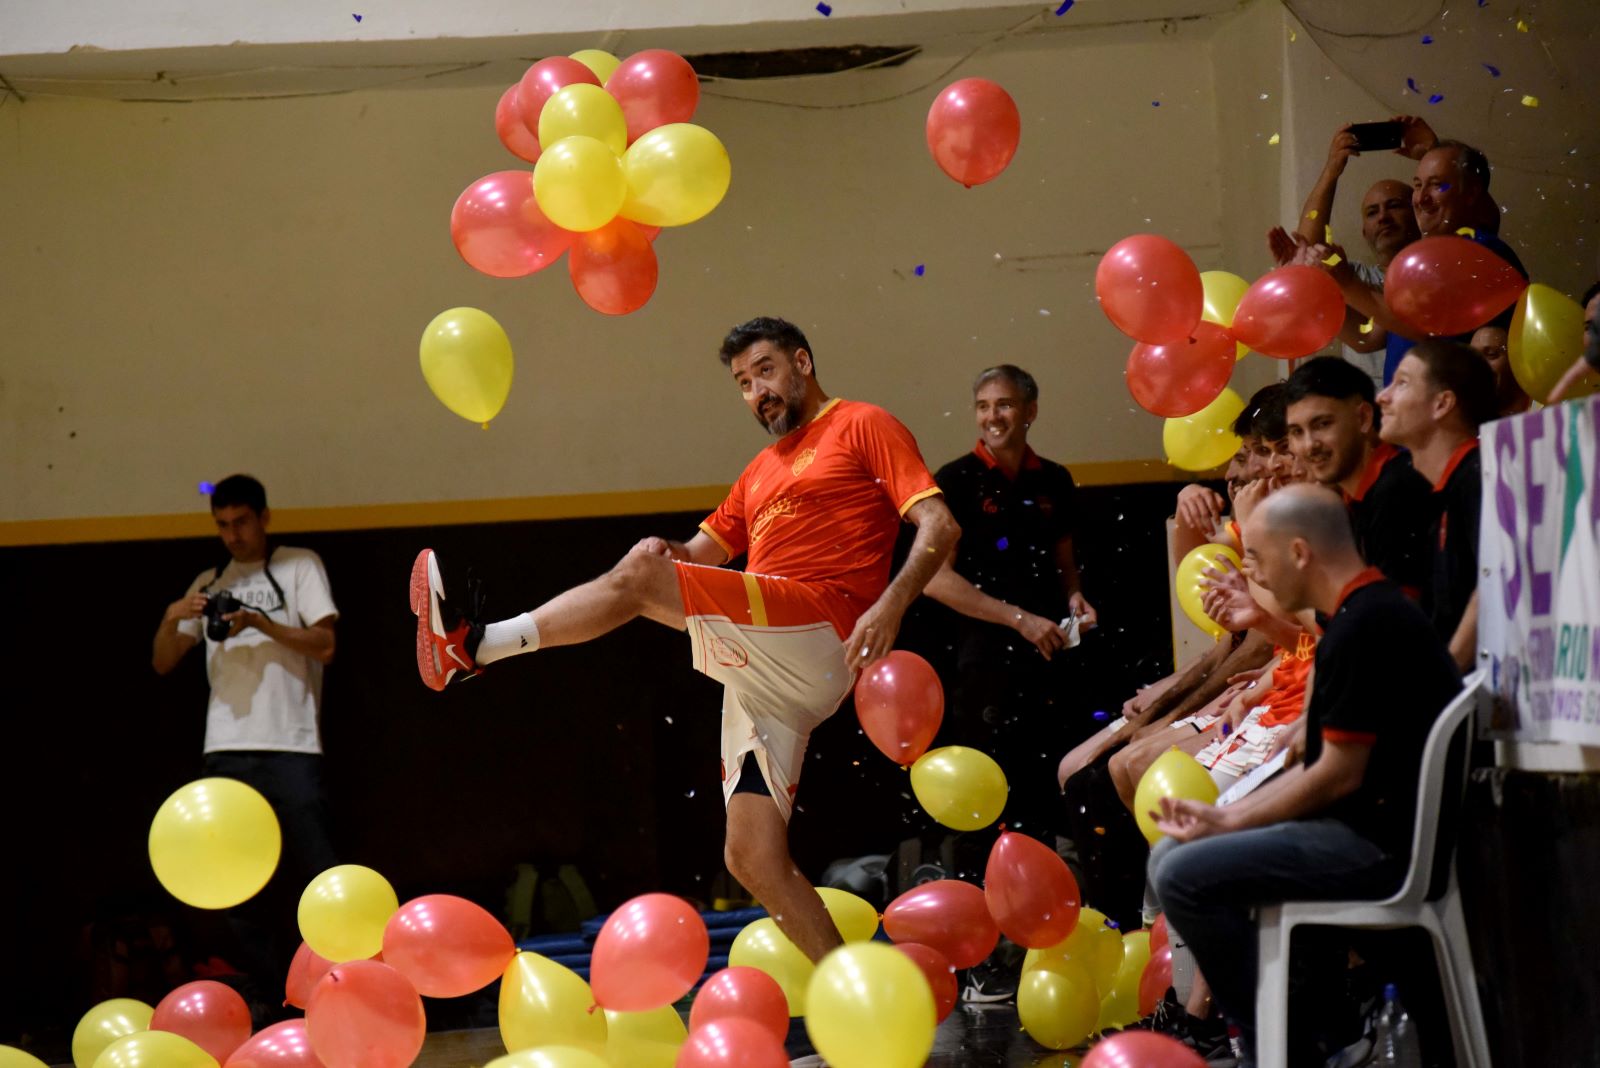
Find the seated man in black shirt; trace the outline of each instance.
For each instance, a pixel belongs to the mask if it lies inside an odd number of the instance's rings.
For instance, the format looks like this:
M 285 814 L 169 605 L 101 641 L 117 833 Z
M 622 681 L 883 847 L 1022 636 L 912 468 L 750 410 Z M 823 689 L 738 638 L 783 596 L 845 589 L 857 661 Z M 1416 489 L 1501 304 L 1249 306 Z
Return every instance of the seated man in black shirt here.
M 1364 560 L 1356 547 L 1341 499 L 1326 488 L 1300 485 L 1275 492 L 1245 522 L 1246 561 L 1252 577 L 1290 611 L 1313 609 L 1329 620 L 1317 650 L 1315 675 L 1307 706 L 1305 761 L 1228 807 L 1164 799 L 1157 825 L 1178 844 L 1153 851 L 1149 878 L 1173 929 L 1181 933 L 1225 1015 L 1240 1029 L 1246 1066 L 1254 1061 L 1258 931 L 1253 912 L 1259 906 L 1297 900 L 1381 898 L 1396 889 L 1408 863 L 1423 744 L 1436 716 L 1460 690 L 1460 678 L 1447 651 L 1421 610 Z
M 1460 670 L 1470 671 L 1476 659 L 1478 551 L 1482 475 L 1478 447 L 1478 426 L 1496 416 L 1495 374 L 1477 352 L 1455 341 L 1429 339 L 1416 343 L 1398 365 L 1392 383 L 1377 397 L 1382 416 L 1381 439 L 1409 450 L 1413 468 L 1432 484 L 1437 516 L 1429 542 L 1433 567 L 1423 602 L 1441 639 L 1446 641 Z

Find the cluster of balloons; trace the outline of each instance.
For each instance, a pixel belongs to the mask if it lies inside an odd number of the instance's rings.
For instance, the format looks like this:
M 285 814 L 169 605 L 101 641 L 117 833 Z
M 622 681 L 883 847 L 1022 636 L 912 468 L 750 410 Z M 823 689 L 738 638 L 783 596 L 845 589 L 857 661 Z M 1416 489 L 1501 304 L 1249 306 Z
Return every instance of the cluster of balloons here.
M 940 824 L 964 832 L 988 826 L 1001 816 L 1009 788 L 1002 769 L 989 755 L 968 747 L 954 745 L 928 750 L 943 720 L 944 693 L 936 672 L 924 658 L 903 650 L 893 651 L 863 672 L 855 688 L 856 709 L 864 731 L 879 750 L 902 767 L 910 767 L 913 792 L 924 809 Z
M 1009 165 L 1018 147 L 1021 129 L 1020 115 L 1013 99 L 999 84 L 983 78 L 966 78 L 954 82 L 939 93 L 929 111 L 925 125 L 926 140 L 931 155 L 944 173 L 967 188 L 993 180 Z
M 659 270 L 651 242 L 662 227 L 687 225 L 705 216 L 723 200 L 732 176 L 727 150 L 712 132 L 690 123 L 699 102 L 698 80 L 690 64 L 676 53 L 652 49 L 621 60 L 597 49 L 540 60 L 502 95 L 494 117 L 497 132 L 506 149 L 534 166 L 534 171 L 501 170 L 473 182 L 458 198 L 451 213 L 451 238 L 468 265 L 495 278 L 524 277 L 548 266 L 570 251 L 569 273 L 576 292 L 589 307 L 609 315 L 624 315 L 643 307 L 655 290 Z

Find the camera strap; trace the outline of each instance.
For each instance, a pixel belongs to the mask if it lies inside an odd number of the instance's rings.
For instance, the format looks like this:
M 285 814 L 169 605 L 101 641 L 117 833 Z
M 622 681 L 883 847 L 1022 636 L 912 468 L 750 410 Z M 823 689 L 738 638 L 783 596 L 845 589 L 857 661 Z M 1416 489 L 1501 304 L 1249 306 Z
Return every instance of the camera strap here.
M 269 545 L 263 564 L 263 573 L 278 599 L 279 607 L 287 613 L 287 600 L 283 590 L 271 571 L 270 562 L 277 546 Z M 231 558 L 215 566 L 213 579 L 200 591 L 209 595 L 213 588 L 221 579 L 223 572 L 232 561 Z M 269 607 L 266 611 L 273 610 Z

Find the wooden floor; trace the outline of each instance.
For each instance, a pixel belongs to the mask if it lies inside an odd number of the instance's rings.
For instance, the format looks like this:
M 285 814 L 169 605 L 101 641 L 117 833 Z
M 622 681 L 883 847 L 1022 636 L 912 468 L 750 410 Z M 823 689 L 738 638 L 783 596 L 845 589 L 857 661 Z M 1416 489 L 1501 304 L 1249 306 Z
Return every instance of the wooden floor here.
M 1075 1068 L 1084 1052 L 1056 1052 L 1043 1049 L 1020 1030 L 1014 1006 L 975 1008 L 959 1007 L 939 1028 L 933 1054 L 925 1064 L 930 1068 Z M 497 1028 L 478 1029 L 431 1034 L 414 1068 L 479 1068 L 505 1052 Z M 788 1045 L 793 1064 L 798 1068 L 822 1065 L 804 1037 L 803 1025 L 797 1020 Z

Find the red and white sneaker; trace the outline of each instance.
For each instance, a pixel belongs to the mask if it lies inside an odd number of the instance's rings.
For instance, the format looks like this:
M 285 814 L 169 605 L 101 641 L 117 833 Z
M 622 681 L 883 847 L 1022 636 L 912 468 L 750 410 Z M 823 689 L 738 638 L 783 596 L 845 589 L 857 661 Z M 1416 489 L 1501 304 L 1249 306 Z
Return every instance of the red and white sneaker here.
M 485 631 L 474 605 L 465 613 L 447 601 L 436 555 L 430 548 L 419 553 L 412 568 L 409 591 L 411 608 L 418 618 L 417 643 L 416 647 L 418 670 L 424 684 L 434 690 L 443 690 L 450 682 L 471 677 L 480 671 L 473 657 Z

